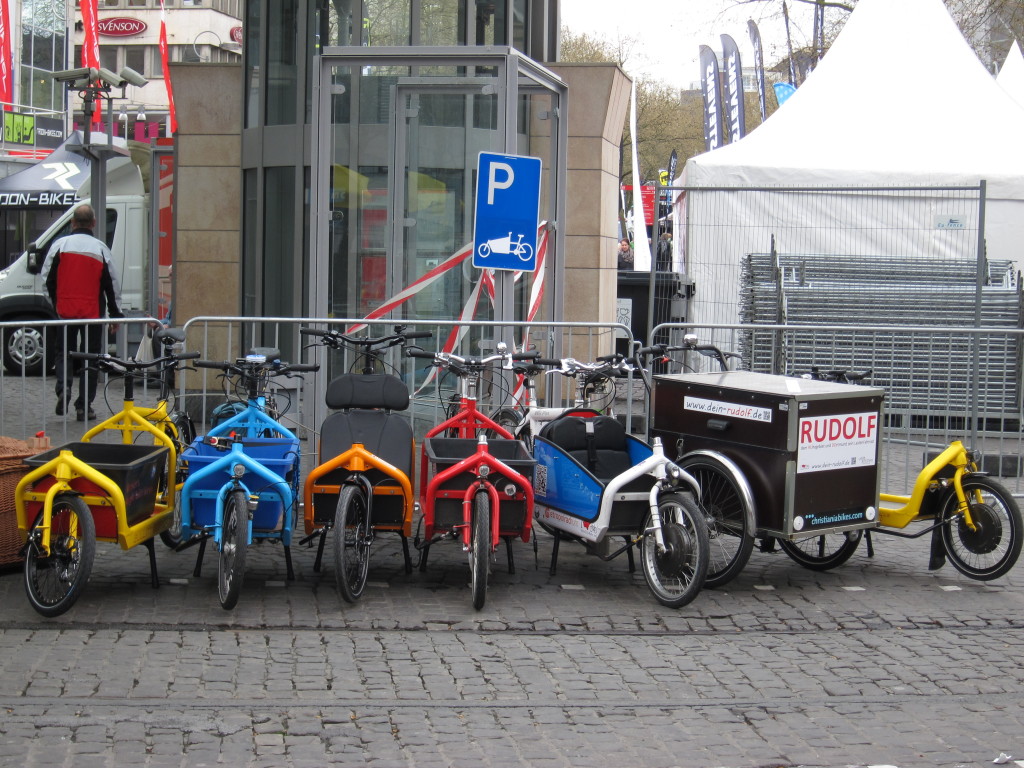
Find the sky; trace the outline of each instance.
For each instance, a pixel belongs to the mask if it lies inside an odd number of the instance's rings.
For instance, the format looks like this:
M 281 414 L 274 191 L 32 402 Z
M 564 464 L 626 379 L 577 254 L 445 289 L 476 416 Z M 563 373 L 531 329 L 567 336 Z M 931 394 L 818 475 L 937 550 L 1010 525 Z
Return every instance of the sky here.
M 766 67 L 786 54 L 785 28 L 781 18 L 781 0 L 741 4 L 734 0 L 560 0 L 561 24 L 576 33 L 586 33 L 614 43 L 619 37 L 634 38 L 639 42 L 626 66 L 627 74 L 647 74 L 672 86 L 688 88 L 699 81 L 698 57 L 700 44 L 711 46 L 721 57 L 720 34 L 730 34 L 739 46 L 744 68 L 753 66 L 753 52 L 747 29 L 747 20 L 752 18 L 758 23 L 763 43 Z M 804 44 L 812 37 L 813 7 L 805 3 L 789 2 L 789 9 L 794 47 Z

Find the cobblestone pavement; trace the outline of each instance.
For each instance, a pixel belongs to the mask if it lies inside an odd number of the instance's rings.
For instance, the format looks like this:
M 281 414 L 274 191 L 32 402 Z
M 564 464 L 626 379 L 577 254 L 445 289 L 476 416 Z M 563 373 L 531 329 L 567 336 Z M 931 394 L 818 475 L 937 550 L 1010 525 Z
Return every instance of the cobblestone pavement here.
M 157 545 L 162 587 L 150 588 L 145 552 L 100 544 L 90 585 L 76 607 L 60 618 L 45 620 L 29 608 L 18 571 L 0 577 L 0 766 L 242 766 L 609 766 L 981 766 L 1009 754 L 1024 763 L 1024 569 L 989 584 L 968 580 L 951 569 L 928 572 L 926 543 L 876 536 L 873 560 L 862 551 L 835 572 L 818 573 L 802 569 L 783 554 L 756 553 L 738 580 L 676 611 L 662 607 L 650 596 L 640 573 L 629 574 L 625 557 L 607 564 L 563 545 L 557 575 L 549 576 L 550 539 L 541 533 L 536 560 L 532 548 L 517 541 L 515 575 L 498 558 L 484 610 L 472 611 L 465 558 L 455 545 L 435 545 L 427 572 L 405 575 L 396 538 L 382 537 L 373 551 L 369 587 L 360 603 L 348 607 L 337 597 L 330 564 L 315 574 L 312 550 L 295 548 L 296 581 L 286 582 L 281 547 L 268 543 L 251 550 L 242 597 L 235 611 L 222 611 L 216 597 L 216 558 L 209 551 L 201 577 L 192 576 L 195 550 L 175 554 Z

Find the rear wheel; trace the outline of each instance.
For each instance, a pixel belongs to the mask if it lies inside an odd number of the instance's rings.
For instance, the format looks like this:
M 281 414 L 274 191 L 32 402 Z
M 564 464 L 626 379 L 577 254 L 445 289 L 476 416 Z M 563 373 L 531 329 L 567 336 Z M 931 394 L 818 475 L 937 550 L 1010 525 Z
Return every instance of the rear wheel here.
M 683 494 L 665 494 L 658 503 L 665 549 L 659 553 L 654 533 L 646 533 L 641 544 L 641 557 L 645 578 L 652 593 L 658 601 L 667 606 L 675 608 L 688 604 L 698 595 L 703 585 L 709 562 L 709 544 L 707 530 L 701 511 L 691 499 Z M 652 520 L 649 514 L 645 523 L 645 530 L 651 530 Z
M 488 582 L 491 539 L 491 513 L 490 498 L 484 490 L 476 493 L 474 500 L 471 537 L 471 549 L 469 555 L 469 559 L 473 605 L 476 610 L 480 610 L 485 602 Z
M 244 576 L 248 536 L 248 506 L 245 491 L 235 490 L 230 492 L 225 503 L 221 535 L 221 546 L 218 564 L 218 592 L 221 605 L 226 611 L 234 608 L 238 601 Z
M 335 576 L 337 587 L 344 600 L 349 603 L 355 603 L 363 592 L 367 581 L 369 561 L 370 536 L 367 501 L 363 490 L 353 485 L 343 486 L 339 497 L 333 527 L 335 570 Z
M 955 492 L 949 493 L 944 501 L 941 513 L 943 521 L 948 521 L 941 529 L 942 542 L 948 558 L 955 568 L 968 577 L 980 580 L 991 580 L 1003 575 L 1015 564 L 1021 552 L 1022 519 L 1020 509 L 1010 494 L 1003 486 L 985 476 L 971 476 L 963 478 L 962 487 L 970 506 L 970 512 L 973 529 L 966 524 L 960 512 Z
M 520 424 L 520 418 L 518 413 L 514 408 L 502 407 L 489 417 L 509 433 L 515 437 L 518 428 Z M 495 430 L 491 429 L 484 432 L 488 440 L 497 439 L 504 439 L 504 436 L 499 435 Z M 528 445 L 527 447 L 532 450 L 532 446 Z
M 806 568 L 817 571 L 826 571 L 837 567 L 848 561 L 858 547 L 863 535 L 863 530 L 857 530 L 810 537 L 793 541 L 782 539 L 777 540 L 784 552 L 796 562 Z
M 748 521 L 753 517 L 749 489 L 741 487 L 736 473 L 725 463 L 711 456 L 697 454 L 683 458 L 676 463 L 696 479 L 701 489 L 699 505 L 707 524 L 711 554 L 705 585 L 712 588 L 721 586 L 733 580 L 742 570 L 749 560 L 754 544 L 754 533 Z
M 181 525 L 181 485 L 184 481 L 183 470 L 180 459 L 182 453 L 192 442 L 195 438 L 194 427 L 190 418 L 183 411 L 173 412 L 168 418 L 173 426 L 165 426 L 165 431 L 175 443 L 175 448 L 179 461 L 177 476 L 177 487 L 174 491 L 174 506 L 170 528 L 160 533 L 161 540 L 169 549 L 174 549 L 182 544 Z M 169 476 L 169 472 L 166 466 L 160 482 L 159 493 L 164 495 Z
M 62 614 L 72 607 L 82 593 L 90 576 L 96 548 L 95 525 L 90 509 L 80 497 L 60 493 L 54 500 L 52 507 L 49 556 L 44 556 L 33 542 L 41 535 L 42 511 L 38 516 L 29 535 L 30 540 L 24 566 L 26 592 L 33 608 L 43 616 L 54 617 Z

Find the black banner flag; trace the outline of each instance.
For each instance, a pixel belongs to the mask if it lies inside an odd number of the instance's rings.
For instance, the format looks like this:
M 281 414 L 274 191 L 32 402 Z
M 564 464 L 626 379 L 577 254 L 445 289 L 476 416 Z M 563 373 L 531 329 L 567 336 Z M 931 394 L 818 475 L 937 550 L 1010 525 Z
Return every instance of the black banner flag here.
M 760 113 L 762 122 L 766 119 L 767 115 L 766 87 L 765 78 L 762 43 L 758 27 L 753 20 L 748 20 L 748 31 L 754 53 L 755 61 L 755 73 L 759 102 Z
M 716 149 L 722 145 L 721 106 L 719 95 L 719 73 L 718 60 L 715 53 L 709 46 L 700 45 L 701 85 L 704 103 L 704 126 L 705 144 L 708 151 Z
M 726 105 L 731 143 L 738 141 L 745 135 L 745 114 L 744 91 L 740 53 L 735 41 L 729 34 L 721 34 L 721 38 L 723 49 L 723 64 L 726 98 Z

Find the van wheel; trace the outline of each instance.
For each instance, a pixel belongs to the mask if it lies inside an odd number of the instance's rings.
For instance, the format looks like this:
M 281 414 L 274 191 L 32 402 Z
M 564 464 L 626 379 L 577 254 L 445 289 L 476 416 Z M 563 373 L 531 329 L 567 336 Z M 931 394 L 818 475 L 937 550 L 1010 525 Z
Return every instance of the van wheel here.
M 36 376 L 43 374 L 44 354 L 47 372 L 52 368 L 54 360 L 54 351 L 52 337 L 47 344 L 43 327 L 25 325 L 18 327 L 8 327 L 3 330 L 2 342 L 2 358 L 4 367 L 9 374 L 18 375 Z

